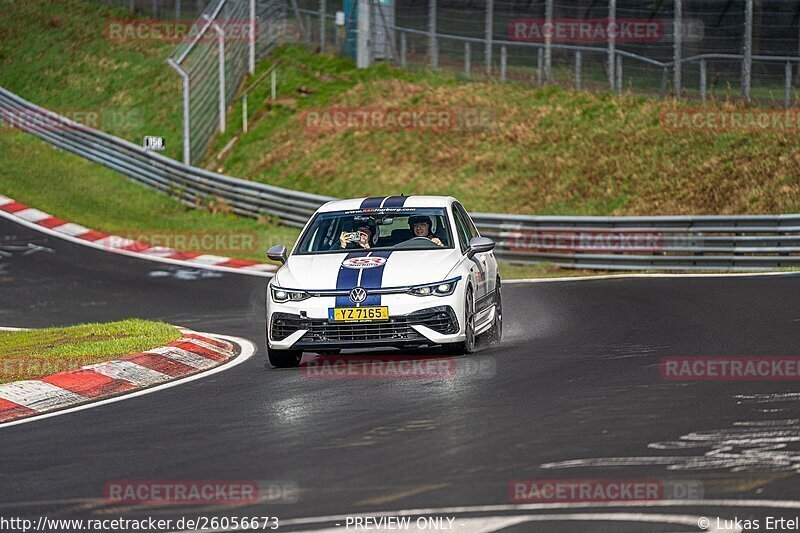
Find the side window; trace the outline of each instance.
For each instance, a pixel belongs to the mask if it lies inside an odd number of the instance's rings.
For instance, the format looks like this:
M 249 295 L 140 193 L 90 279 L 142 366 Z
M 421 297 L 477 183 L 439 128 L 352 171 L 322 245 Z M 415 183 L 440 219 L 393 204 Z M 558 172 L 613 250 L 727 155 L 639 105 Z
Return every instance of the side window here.
M 478 231 L 473 222 L 464 208 L 460 203 L 453 204 L 462 216 L 464 220 L 469 234 L 471 239 L 479 236 Z
M 454 205 L 453 211 L 454 221 L 455 221 L 458 239 L 461 247 L 462 253 L 468 249 L 470 240 L 469 233 L 467 229 L 467 225 L 462 215 Z

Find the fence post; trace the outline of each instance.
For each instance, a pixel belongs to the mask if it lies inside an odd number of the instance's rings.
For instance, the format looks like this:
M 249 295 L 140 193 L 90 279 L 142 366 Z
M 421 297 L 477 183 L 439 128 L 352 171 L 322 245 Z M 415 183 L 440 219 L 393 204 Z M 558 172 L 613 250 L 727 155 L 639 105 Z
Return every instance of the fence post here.
M 248 70 L 250 75 L 255 74 L 256 54 L 256 0 L 250 0 L 249 5 L 249 15 L 250 19 L 249 36 L 249 45 Z
M 430 68 L 435 71 L 438 67 L 438 46 L 436 34 L 437 32 L 437 20 L 436 16 L 437 12 L 437 0 L 429 0 L 428 26 L 429 34 L 429 54 Z
M 357 68 L 364 69 L 369 67 L 371 62 L 371 9 L 370 0 L 358 0 L 357 33 Z
M 507 59 L 507 49 L 505 45 L 501 45 L 500 68 L 500 81 L 504 83 L 506 81 Z
M 537 82 L 540 87 L 543 83 L 543 74 L 544 52 L 544 48 L 539 47 L 541 48 L 537 48 L 537 67 L 536 72 Z
M 305 35 L 305 39 L 307 47 L 310 50 L 312 46 L 312 18 L 311 14 L 306 14 Z
M 243 133 L 248 133 L 248 94 L 246 91 L 242 96 L 242 121 Z
M 470 42 L 466 41 L 464 44 L 465 77 L 468 79 L 471 78 L 471 49 Z
M 187 165 L 191 165 L 190 121 L 191 116 L 190 99 L 190 81 L 188 73 L 170 57 L 166 63 L 177 72 L 182 77 L 182 98 L 183 102 L 182 117 L 183 122 L 182 126 L 183 162 Z
M 326 44 L 326 0 L 320 0 L 319 16 L 320 18 L 319 42 L 319 46 L 320 52 L 324 52 Z
M 553 0 L 546 0 L 545 7 L 545 49 L 544 72 L 544 81 L 548 83 L 551 79 L 552 69 L 552 44 L 554 28 L 553 27 Z
M 401 68 L 406 68 L 407 39 L 406 33 L 401 31 L 400 34 L 400 64 Z
M 623 92 L 623 56 L 617 53 L 616 64 L 616 70 L 615 74 L 616 78 L 615 80 L 616 94 L 619 95 Z
M 792 65 L 790 61 L 787 61 L 785 65 L 785 89 L 784 108 L 790 108 L 792 101 L 792 96 L 791 92 L 792 86 Z
M 751 94 L 752 51 L 753 12 L 753 0 L 746 0 L 745 9 L 745 19 L 744 56 L 742 66 L 742 85 L 741 87 L 742 97 L 749 102 Z
M 707 98 L 707 67 L 705 59 L 701 59 L 699 63 L 700 69 L 700 96 L 702 101 L 705 102 Z
M 277 92 L 277 69 L 273 67 L 273 69 L 271 73 L 271 100 L 274 101 L 276 100 Z
M 608 15 L 609 22 L 608 23 L 609 29 L 613 27 L 614 31 L 608 31 L 608 51 L 607 70 L 609 87 L 613 90 L 615 83 L 615 77 L 614 72 L 615 66 L 615 62 L 616 18 L 616 0 L 609 0 Z
M 682 5 L 683 0 L 675 0 L 674 12 L 673 33 L 674 42 L 673 57 L 674 66 L 673 70 L 674 78 L 674 86 L 675 98 L 681 99 L 682 75 Z
M 487 76 L 491 76 L 492 72 L 492 55 L 493 33 L 493 26 L 494 0 L 486 0 L 485 27 L 485 67 Z
M 218 91 L 219 103 L 219 114 L 220 132 L 224 133 L 226 130 L 226 100 L 225 93 L 226 89 L 225 84 L 225 38 L 224 31 L 216 21 L 207 16 L 203 17 L 211 23 L 218 35 L 218 75 L 219 87 Z
M 667 94 L 668 76 L 668 67 L 664 66 L 662 70 L 661 84 L 660 91 L 660 97 L 665 98 Z
M 176 0 L 175 9 L 175 19 L 177 20 L 181 20 L 181 0 Z
M 582 86 L 582 58 L 581 51 L 577 50 L 575 54 L 575 82 L 574 86 L 575 90 L 581 90 Z
M 152 17 L 154 18 L 158 18 L 158 10 L 159 6 L 158 4 L 158 0 L 152 0 L 151 8 L 152 10 Z

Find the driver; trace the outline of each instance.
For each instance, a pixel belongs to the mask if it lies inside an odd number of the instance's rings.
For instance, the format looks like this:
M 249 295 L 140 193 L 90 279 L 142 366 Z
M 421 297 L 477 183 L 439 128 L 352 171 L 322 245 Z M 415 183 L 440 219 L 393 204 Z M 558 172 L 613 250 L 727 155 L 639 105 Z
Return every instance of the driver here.
M 430 217 L 423 215 L 418 215 L 409 217 L 409 226 L 412 232 L 413 236 L 412 238 L 426 238 L 438 246 L 444 246 L 441 240 L 431 232 L 432 224 Z
M 356 232 L 359 234 L 359 239 L 354 241 L 348 239 L 349 232 L 341 232 L 339 241 L 340 248 L 345 249 L 368 249 L 372 246 L 370 244 L 372 237 L 375 233 L 374 226 L 371 220 L 367 222 L 360 222 L 356 228 Z

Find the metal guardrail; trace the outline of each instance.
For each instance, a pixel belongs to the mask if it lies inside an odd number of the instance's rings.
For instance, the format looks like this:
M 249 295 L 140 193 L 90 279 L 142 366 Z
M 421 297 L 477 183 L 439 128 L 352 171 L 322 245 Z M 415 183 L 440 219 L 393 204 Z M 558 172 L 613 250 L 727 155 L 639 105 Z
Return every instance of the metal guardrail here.
M 473 218 L 482 234 L 497 240 L 497 254 L 507 259 L 526 262 L 550 262 L 566 267 L 599 269 L 706 270 L 712 269 L 753 270 L 800 267 L 800 215 L 730 216 L 633 216 L 611 217 L 533 216 L 474 212 Z M 130 142 L 76 123 L 27 101 L 0 87 L 0 121 L 34 135 L 53 145 L 119 172 L 130 179 L 163 192 L 192 207 L 203 207 L 210 200 L 222 200 L 236 213 L 248 217 L 275 216 L 285 225 L 301 227 L 319 206 L 334 198 L 286 189 L 227 176 L 184 164 L 144 149 Z

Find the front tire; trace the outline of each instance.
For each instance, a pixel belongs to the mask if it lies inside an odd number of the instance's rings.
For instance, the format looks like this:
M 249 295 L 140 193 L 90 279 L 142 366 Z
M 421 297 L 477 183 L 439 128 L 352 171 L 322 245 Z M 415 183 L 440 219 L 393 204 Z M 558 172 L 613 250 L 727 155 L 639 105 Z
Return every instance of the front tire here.
M 295 368 L 299 366 L 302 358 L 302 350 L 278 350 L 267 348 L 267 353 L 269 362 L 273 367 L 280 368 Z
M 448 347 L 447 351 L 456 355 L 470 354 L 476 351 L 477 339 L 476 339 L 474 323 L 475 316 L 474 297 L 471 289 L 468 287 L 466 293 L 464 314 L 465 333 L 466 337 L 464 341 L 458 343 L 454 343 L 452 347 Z

